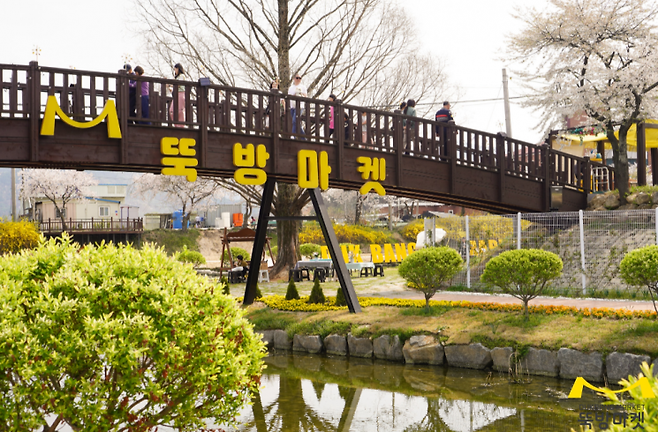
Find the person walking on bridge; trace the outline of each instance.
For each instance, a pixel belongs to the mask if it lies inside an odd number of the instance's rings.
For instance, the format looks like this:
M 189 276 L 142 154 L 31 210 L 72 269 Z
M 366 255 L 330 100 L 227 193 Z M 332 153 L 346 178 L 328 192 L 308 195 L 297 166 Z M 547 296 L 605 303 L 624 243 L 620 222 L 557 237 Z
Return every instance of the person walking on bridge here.
M 169 109 L 170 119 L 174 121 L 185 122 L 185 86 L 181 85 L 178 85 L 177 109 L 176 111 L 177 115 L 174 117 L 174 101 L 173 99 L 174 93 L 172 88 L 172 100 Z M 176 63 L 174 66 L 174 78 L 177 80 L 183 80 L 185 76 L 185 72 L 184 69 L 180 63 Z M 176 127 L 185 127 L 181 124 L 177 124 Z
M 448 101 L 444 101 L 443 106 L 435 115 L 435 121 L 444 125 L 449 124 L 455 124 L 452 114 L 450 110 L 451 105 Z M 439 148 L 444 156 L 447 155 L 447 129 L 437 124 L 435 127 L 436 136 L 441 142 L 438 148 Z
M 141 81 L 139 87 L 140 100 L 141 104 L 141 115 L 142 119 L 149 119 L 149 83 L 146 81 Z M 144 75 L 144 70 L 141 66 L 137 66 L 134 70 L 136 75 L 140 77 Z M 140 124 L 150 124 L 150 122 L 142 121 L 141 120 Z
M 454 125 L 454 120 L 452 114 L 450 110 L 451 106 L 448 101 L 443 101 L 443 107 L 439 110 L 438 110 L 435 116 L 435 121 L 442 123 L 453 123 Z M 439 127 L 437 125 L 436 129 L 438 134 Z
M 302 77 L 301 73 L 296 73 L 293 84 L 289 88 L 288 95 L 300 97 L 308 97 L 307 93 L 307 89 L 305 85 L 301 83 Z M 299 103 L 300 112 L 297 112 L 297 105 L 298 101 L 294 100 L 290 100 L 290 109 L 292 120 L 292 132 L 293 134 L 297 133 L 297 117 L 298 113 L 301 116 L 304 107 L 303 102 Z M 304 131 L 301 125 L 301 118 L 300 120 L 300 133 L 304 135 Z

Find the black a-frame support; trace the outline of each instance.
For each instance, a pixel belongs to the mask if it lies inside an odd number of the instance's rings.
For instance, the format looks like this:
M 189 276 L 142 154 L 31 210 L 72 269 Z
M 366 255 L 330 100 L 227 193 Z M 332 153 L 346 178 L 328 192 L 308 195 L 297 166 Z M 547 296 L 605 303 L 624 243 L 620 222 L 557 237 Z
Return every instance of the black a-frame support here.
M 357 313 L 362 312 L 335 233 L 319 188 L 308 189 L 317 217 L 335 267 L 336 273 L 350 312 Z M 274 191 L 275 181 L 270 179 L 265 182 L 256 232 L 256 237 L 252 251 L 252 261 L 257 260 L 250 266 L 243 303 L 247 305 L 252 304 L 255 298 L 260 265 L 258 257 L 262 257 L 266 238 L 266 234 Z

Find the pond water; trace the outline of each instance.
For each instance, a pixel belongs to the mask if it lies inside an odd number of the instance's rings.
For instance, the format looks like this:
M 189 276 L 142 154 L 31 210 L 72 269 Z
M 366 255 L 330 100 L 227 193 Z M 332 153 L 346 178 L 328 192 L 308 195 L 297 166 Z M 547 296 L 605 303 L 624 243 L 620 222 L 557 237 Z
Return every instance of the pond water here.
M 579 430 L 580 405 L 600 404 L 604 401 L 589 390 L 583 391 L 583 399 L 566 399 L 574 381 L 532 376 L 524 376 L 514 380 L 506 373 L 477 371 L 465 369 L 399 364 L 352 358 L 330 357 L 281 353 L 272 353 L 265 360 L 267 367 L 263 376 L 261 393 L 255 397 L 253 405 L 244 409 L 239 419 L 243 424 L 236 430 L 257 432 L 336 431 L 342 432 L 391 431 L 419 432 L 424 431 L 465 432 L 470 431 L 509 431 L 538 432 Z

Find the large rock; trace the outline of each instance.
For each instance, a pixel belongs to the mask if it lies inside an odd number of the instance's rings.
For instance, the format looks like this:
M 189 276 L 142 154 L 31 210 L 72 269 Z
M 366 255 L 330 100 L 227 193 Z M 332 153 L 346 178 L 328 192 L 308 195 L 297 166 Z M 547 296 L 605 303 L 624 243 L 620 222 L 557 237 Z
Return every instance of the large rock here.
M 444 348 L 434 337 L 426 335 L 421 335 L 417 336 L 413 336 L 408 340 L 406 341 L 402 351 L 404 356 L 405 362 L 411 364 L 422 364 L 441 365 L 444 361 Z
M 400 361 L 404 360 L 402 349 L 402 345 L 398 336 L 398 335 L 391 336 L 387 335 L 383 335 L 373 340 L 373 346 L 374 356 L 379 359 L 394 361 Z
M 451 345 L 445 347 L 445 354 L 448 364 L 451 366 L 475 369 L 483 369 L 492 364 L 492 359 L 490 350 L 479 343 L 466 345 Z
M 607 356 L 605 360 L 606 366 L 606 373 L 608 380 L 611 384 L 617 384 L 622 379 L 627 379 L 630 374 L 636 376 L 641 372 L 640 365 L 644 362 L 650 363 L 651 361 L 650 356 L 613 352 Z
M 274 344 L 274 330 L 263 330 L 255 332 L 259 334 L 260 334 L 262 340 L 265 344 L 268 349 L 272 348 Z
M 604 207 L 605 205 L 606 196 L 602 194 L 591 194 L 589 195 L 588 196 L 588 207 L 591 208 L 595 208 Z
M 585 354 L 576 350 L 566 348 L 562 348 L 557 352 L 557 357 L 560 369 L 559 376 L 565 379 L 574 379 L 581 377 L 590 382 L 603 382 L 603 362 L 602 355 L 596 351 L 589 354 Z
M 607 196 L 606 195 L 606 199 L 604 205 L 607 209 L 614 209 L 619 207 L 620 203 L 620 202 L 619 198 L 617 194 L 611 194 Z
M 321 337 L 317 335 L 295 335 L 293 338 L 293 351 L 302 351 L 314 354 L 321 353 L 323 346 Z
M 373 355 L 373 344 L 371 339 L 367 338 L 357 338 L 348 333 L 347 339 L 349 351 L 350 356 L 365 358 L 371 358 Z
M 511 362 L 511 358 L 514 352 L 514 349 L 510 347 L 505 347 L 501 348 L 497 347 L 490 352 L 493 363 L 492 367 L 494 370 L 506 372 L 509 370 L 512 365 Z
M 651 196 L 648 194 L 644 192 L 638 192 L 637 195 L 635 199 L 635 203 L 639 205 L 650 204 L 651 202 Z
M 328 336 L 324 339 L 324 343 L 325 349 L 327 354 L 345 356 L 347 355 L 347 342 L 345 336 L 337 335 L 333 334 Z
M 282 330 L 273 330 L 273 341 L 275 349 L 286 350 L 290 350 L 292 347 L 292 342 L 288 335 L 286 331 Z
M 658 191 L 656 192 L 655 192 L 651 195 L 651 199 L 653 204 L 658 204 Z
M 560 367 L 559 361 L 557 357 L 557 353 L 548 350 L 542 349 L 529 348 L 529 350 L 526 356 L 522 358 L 521 363 L 524 372 L 534 375 L 539 375 L 543 376 L 556 377 L 559 375 Z

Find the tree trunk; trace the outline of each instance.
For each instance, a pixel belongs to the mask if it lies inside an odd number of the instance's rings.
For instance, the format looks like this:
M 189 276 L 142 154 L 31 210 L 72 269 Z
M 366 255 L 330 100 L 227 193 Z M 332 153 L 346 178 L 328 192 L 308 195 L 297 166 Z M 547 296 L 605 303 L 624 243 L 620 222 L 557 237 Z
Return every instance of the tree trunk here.
M 363 208 L 363 204 L 366 197 L 365 195 L 361 195 L 359 191 L 357 191 L 355 208 L 354 225 L 359 225 L 362 217 Z
M 529 320 L 528 303 L 529 300 L 525 299 L 523 299 L 524 315 L 524 320 L 527 322 Z
M 277 224 L 278 246 L 277 261 L 273 269 L 274 276 L 293 267 L 300 258 L 299 251 L 299 231 L 300 221 L 278 220 Z M 277 188 L 277 197 L 276 216 L 300 216 L 301 210 L 299 199 L 296 199 L 299 190 L 298 186 L 289 184 L 278 183 Z
M 627 203 L 626 196 L 629 191 L 629 167 L 627 149 L 627 135 L 629 127 L 630 126 L 622 125 L 619 130 L 619 138 L 617 139 L 614 134 L 614 128 L 610 123 L 606 128 L 606 129 L 613 151 L 613 158 L 615 173 L 615 186 L 619 193 L 620 204 L 623 205 Z
M 279 32 L 277 53 L 278 55 L 278 69 L 280 81 L 280 87 L 286 94 L 291 83 L 290 58 L 290 28 L 288 16 L 289 12 L 288 8 L 289 4 L 289 0 L 278 0 L 278 13 L 279 11 L 278 22 Z

